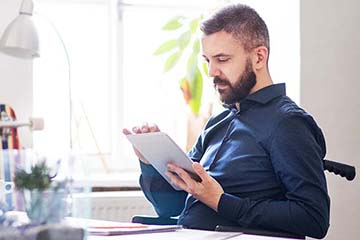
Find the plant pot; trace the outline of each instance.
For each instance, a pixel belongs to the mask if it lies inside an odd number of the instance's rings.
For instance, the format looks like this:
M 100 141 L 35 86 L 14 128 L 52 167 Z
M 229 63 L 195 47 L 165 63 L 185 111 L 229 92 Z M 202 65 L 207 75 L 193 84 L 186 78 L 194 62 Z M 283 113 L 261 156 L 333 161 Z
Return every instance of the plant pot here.
M 64 189 L 60 189 L 38 190 L 39 189 L 30 190 L 24 189 L 23 193 L 25 208 L 28 217 L 31 223 L 36 225 L 41 224 L 52 223 L 56 223 L 60 222 L 65 217 L 66 213 L 66 202 L 67 194 Z

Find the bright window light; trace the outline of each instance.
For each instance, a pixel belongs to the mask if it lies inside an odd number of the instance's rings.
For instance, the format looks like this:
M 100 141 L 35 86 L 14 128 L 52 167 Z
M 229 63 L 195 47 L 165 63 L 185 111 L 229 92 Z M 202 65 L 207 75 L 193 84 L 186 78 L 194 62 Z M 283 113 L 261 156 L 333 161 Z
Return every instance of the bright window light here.
M 84 168 L 88 174 L 120 173 L 139 170 L 138 162 L 129 143 L 121 132 L 122 128 L 141 124 L 145 121 L 157 123 L 161 130 L 171 135 L 181 147 L 185 147 L 186 135 L 186 122 L 188 111 L 179 87 L 179 80 L 184 75 L 181 67 L 168 73 L 163 73 L 164 57 L 152 55 L 158 46 L 166 40 L 170 39 L 171 35 L 160 28 L 174 16 L 198 16 L 228 1 L 174 1 L 94 0 L 38 0 L 35 11 L 51 19 L 64 41 L 70 57 L 73 116 L 72 123 L 72 139 L 73 147 L 79 154 L 81 161 L 79 168 Z M 46 127 L 44 132 L 35 134 L 34 147 L 43 151 L 59 152 L 68 149 L 70 140 L 68 71 L 66 57 L 60 42 L 50 24 L 43 17 L 37 16 L 41 42 L 41 57 L 34 62 L 34 116 L 44 116 Z M 286 82 L 288 95 L 299 103 L 300 85 L 300 48 L 299 1 L 280 0 L 276 1 L 260 0 L 240 1 L 251 6 L 263 17 L 269 28 L 271 49 L 269 66 L 271 75 L 275 82 Z M 211 81 L 204 80 L 204 85 L 208 98 L 205 103 L 212 102 L 213 91 Z

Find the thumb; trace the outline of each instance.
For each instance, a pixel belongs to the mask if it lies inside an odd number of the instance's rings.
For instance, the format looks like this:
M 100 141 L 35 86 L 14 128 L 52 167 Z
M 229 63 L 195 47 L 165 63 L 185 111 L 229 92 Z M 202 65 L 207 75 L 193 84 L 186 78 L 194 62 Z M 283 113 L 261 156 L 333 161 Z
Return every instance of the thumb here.
M 192 166 L 194 170 L 201 179 L 202 181 L 206 180 L 209 176 L 207 172 L 205 170 L 198 162 L 194 162 L 192 165 Z
M 125 128 L 122 130 L 122 131 L 124 135 L 129 135 L 133 133 L 129 130 Z

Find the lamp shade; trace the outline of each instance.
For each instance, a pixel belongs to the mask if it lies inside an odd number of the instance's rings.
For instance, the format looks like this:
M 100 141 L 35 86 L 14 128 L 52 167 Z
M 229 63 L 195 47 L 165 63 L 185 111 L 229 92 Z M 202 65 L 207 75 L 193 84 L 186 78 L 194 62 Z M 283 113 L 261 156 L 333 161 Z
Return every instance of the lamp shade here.
M 39 39 L 37 31 L 34 23 L 32 19 L 33 4 L 31 0 L 24 0 L 21 7 L 19 16 L 12 21 L 5 30 L 3 35 L 0 41 L 0 51 L 6 54 L 17 57 L 30 59 L 40 56 L 39 45 Z

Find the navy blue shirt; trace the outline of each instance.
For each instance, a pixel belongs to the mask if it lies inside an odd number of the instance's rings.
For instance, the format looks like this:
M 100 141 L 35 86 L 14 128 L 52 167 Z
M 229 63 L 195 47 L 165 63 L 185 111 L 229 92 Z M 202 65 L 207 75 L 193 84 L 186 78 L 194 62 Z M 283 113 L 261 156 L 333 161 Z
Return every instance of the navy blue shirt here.
M 223 112 L 209 120 L 189 155 L 193 161 L 200 162 L 207 172 L 221 184 L 225 193 L 221 196 L 217 212 L 207 206 L 184 191 L 176 191 L 160 176 L 152 166 L 141 164 L 142 174 L 140 178 L 141 187 L 149 201 L 153 204 L 156 211 L 159 215 L 164 217 L 180 215 L 178 223 L 190 228 L 213 230 L 216 225 L 239 226 L 250 228 L 290 232 L 300 235 L 320 238 L 326 235 L 329 224 L 329 200 L 322 162 L 326 152 L 325 141 L 322 133 L 312 117 L 285 95 L 285 84 L 275 84 L 262 89 L 246 97 L 240 104 L 240 110 L 232 106 Z

